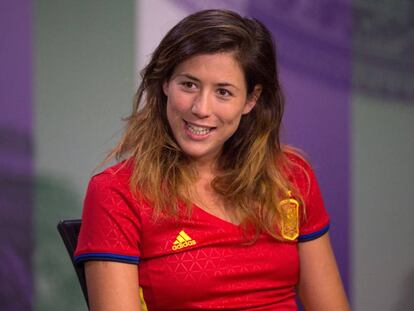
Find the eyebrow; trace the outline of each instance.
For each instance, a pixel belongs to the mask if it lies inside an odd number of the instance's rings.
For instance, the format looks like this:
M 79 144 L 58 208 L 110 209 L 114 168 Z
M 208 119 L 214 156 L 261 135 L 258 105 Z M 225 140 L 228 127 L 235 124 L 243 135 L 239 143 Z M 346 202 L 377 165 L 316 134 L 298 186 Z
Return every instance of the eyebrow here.
M 189 74 L 185 73 L 177 75 L 179 77 L 185 77 L 189 79 L 197 82 L 201 82 L 201 80 Z M 226 82 L 222 82 L 215 84 L 220 87 L 227 87 L 229 86 L 234 88 L 238 90 L 239 88 L 237 87 L 233 84 Z

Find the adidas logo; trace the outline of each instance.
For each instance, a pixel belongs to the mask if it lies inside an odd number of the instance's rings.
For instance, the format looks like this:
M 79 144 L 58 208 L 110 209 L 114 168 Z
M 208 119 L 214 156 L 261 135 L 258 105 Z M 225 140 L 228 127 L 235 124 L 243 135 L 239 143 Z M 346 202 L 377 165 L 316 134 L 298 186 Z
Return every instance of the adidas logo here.
M 188 236 L 183 230 L 179 232 L 176 239 L 173 244 L 172 249 L 173 251 L 177 250 L 197 244 L 196 243 L 195 239 L 194 241 L 190 236 Z

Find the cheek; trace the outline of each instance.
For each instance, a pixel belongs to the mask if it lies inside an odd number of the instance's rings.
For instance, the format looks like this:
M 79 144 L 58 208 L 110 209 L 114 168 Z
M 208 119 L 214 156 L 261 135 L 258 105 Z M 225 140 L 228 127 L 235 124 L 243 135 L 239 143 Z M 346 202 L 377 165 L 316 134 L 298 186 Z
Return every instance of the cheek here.
M 168 100 L 166 109 L 167 119 L 169 123 L 171 128 L 174 128 L 174 126 L 173 126 L 177 117 L 178 113 L 176 109 L 171 103 L 170 100 L 169 102 Z
M 168 118 L 174 117 L 172 116 L 179 111 L 179 108 L 175 99 L 173 96 L 169 96 L 167 100 L 167 104 L 166 108 L 167 110 L 167 114 Z
M 167 101 L 166 112 L 168 121 L 171 128 L 174 129 L 178 127 L 176 126 L 181 126 L 181 120 L 183 117 L 186 111 L 186 106 L 182 103 L 185 103 L 182 99 L 175 97 L 170 96 Z
M 236 110 L 230 110 L 230 109 L 222 112 L 222 119 L 224 123 L 237 126 L 240 122 L 242 115 L 242 111 L 238 109 Z
M 171 110 L 172 112 L 176 112 L 176 113 L 180 112 L 184 112 L 190 108 L 191 108 L 191 101 L 188 95 L 184 94 L 173 89 L 172 89 L 168 98 L 167 105 L 167 109 Z

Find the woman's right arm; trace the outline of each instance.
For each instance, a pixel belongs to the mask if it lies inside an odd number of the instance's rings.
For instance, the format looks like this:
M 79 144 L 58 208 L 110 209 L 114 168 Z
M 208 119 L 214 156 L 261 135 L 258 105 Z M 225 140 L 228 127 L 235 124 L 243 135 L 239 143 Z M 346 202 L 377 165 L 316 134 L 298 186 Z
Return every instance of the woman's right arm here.
M 122 263 L 109 261 L 87 261 L 85 264 L 85 270 L 88 293 L 89 303 L 91 311 L 116 311 L 120 310 L 131 311 L 141 311 L 141 304 L 139 291 L 138 266 L 135 264 Z

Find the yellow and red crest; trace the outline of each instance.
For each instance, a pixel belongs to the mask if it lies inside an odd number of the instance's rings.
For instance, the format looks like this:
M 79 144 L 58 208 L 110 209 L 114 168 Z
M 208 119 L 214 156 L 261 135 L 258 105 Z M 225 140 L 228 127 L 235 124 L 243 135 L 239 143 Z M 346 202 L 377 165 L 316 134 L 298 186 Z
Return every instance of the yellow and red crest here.
M 279 204 L 279 210 L 281 214 L 281 234 L 284 239 L 292 241 L 296 239 L 299 235 L 299 205 L 300 205 L 298 201 L 292 197 L 290 190 L 288 193 L 289 198 L 282 200 Z

